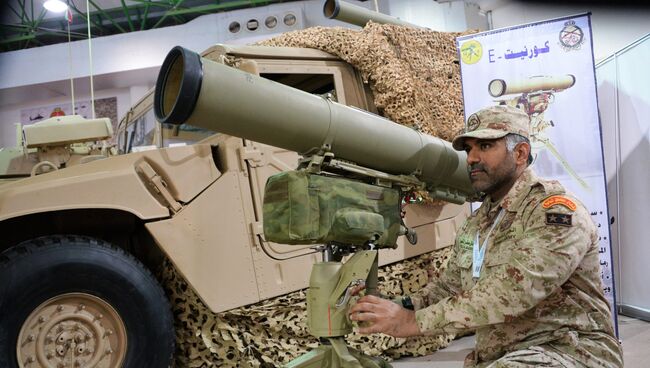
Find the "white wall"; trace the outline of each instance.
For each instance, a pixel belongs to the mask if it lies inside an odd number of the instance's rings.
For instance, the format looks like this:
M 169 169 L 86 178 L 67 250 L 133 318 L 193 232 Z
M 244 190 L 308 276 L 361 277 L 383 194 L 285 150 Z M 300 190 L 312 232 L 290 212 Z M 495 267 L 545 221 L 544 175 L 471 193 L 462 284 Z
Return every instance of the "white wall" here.
M 650 238 L 650 229 L 647 218 L 642 214 L 650 205 L 650 120 L 646 117 L 650 116 L 650 72 L 645 65 L 650 58 L 650 37 L 644 41 L 601 64 L 597 69 L 598 89 L 608 187 L 609 213 L 616 220 L 612 226 L 612 240 L 617 269 L 617 301 L 623 308 L 623 313 L 650 321 L 650 284 L 648 280 L 647 262 L 650 257 L 650 249 L 647 245 L 646 239 Z
M 398 1 L 393 0 L 386 2 L 386 6 L 380 7 L 380 11 L 390 14 L 408 22 L 437 31 L 465 31 L 468 27 L 465 15 L 465 6 L 463 2 L 438 3 L 428 0 L 420 0 Z

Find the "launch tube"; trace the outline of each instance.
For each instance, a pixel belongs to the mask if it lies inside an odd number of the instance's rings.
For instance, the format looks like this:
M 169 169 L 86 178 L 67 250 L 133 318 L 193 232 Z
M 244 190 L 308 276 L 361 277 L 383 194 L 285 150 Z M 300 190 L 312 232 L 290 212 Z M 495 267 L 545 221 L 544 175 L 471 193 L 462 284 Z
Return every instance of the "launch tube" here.
M 337 20 L 363 27 L 370 21 L 381 24 L 392 24 L 417 28 L 422 28 L 418 26 L 401 20 L 395 17 L 384 14 L 355 5 L 337 0 L 328 0 L 324 3 L 323 12 L 326 18 Z
M 155 89 L 154 108 L 157 119 L 162 123 L 180 124 L 184 123 L 302 153 L 314 152 L 324 147 L 333 153 L 337 158 L 353 162 L 359 165 L 391 174 L 414 175 L 442 198 L 458 195 L 461 200 L 473 194 L 466 166 L 466 154 L 454 150 L 449 142 L 419 132 L 363 110 L 352 108 L 306 92 L 202 58 L 198 54 L 178 46 L 170 51 L 161 68 Z
M 518 80 L 512 80 L 508 81 L 501 79 L 495 79 L 490 82 L 488 86 L 489 93 L 493 97 L 499 97 L 504 95 L 520 93 L 528 93 L 542 91 L 560 91 L 572 87 L 575 83 L 576 79 L 573 75 L 567 74 L 569 75 L 557 76 L 537 76 L 526 79 Z

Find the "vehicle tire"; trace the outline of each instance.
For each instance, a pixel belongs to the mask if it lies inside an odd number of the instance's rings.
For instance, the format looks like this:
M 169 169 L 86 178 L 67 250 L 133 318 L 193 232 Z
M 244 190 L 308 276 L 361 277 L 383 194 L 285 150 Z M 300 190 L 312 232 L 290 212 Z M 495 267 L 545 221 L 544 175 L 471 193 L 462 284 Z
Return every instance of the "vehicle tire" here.
M 174 349 L 174 329 L 170 305 L 160 285 L 147 268 L 131 255 L 103 241 L 87 237 L 63 235 L 43 237 L 21 243 L 0 254 L 0 367 L 60 367 L 65 362 L 67 367 L 106 367 L 115 368 L 170 367 Z

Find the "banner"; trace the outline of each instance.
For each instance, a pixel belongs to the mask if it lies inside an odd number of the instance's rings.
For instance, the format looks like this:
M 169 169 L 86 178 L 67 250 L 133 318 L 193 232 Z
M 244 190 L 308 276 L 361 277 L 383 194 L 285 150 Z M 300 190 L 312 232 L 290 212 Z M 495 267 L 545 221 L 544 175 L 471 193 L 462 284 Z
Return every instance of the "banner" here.
M 482 108 L 494 105 L 504 104 L 520 108 L 531 117 L 531 143 L 535 160 L 532 166 L 541 177 L 558 180 L 587 207 L 598 227 L 600 239 L 600 263 L 605 295 L 612 307 L 616 319 L 615 296 L 605 180 L 601 133 L 597 101 L 596 86 L 589 14 L 574 16 L 490 31 L 457 38 L 457 46 L 460 54 L 463 97 L 466 116 Z

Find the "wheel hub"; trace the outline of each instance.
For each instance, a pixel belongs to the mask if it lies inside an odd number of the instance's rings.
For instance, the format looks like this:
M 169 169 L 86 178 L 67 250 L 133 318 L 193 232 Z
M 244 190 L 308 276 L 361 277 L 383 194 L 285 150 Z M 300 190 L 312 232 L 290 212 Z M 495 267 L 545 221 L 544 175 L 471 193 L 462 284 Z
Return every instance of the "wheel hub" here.
M 17 343 L 17 355 L 20 367 L 73 368 L 77 367 L 98 368 L 120 368 L 126 354 L 126 328 L 118 313 L 105 301 L 95 296 L 84 293 L 68 293 L 51 298 L 34 309 L 21 328 Z

